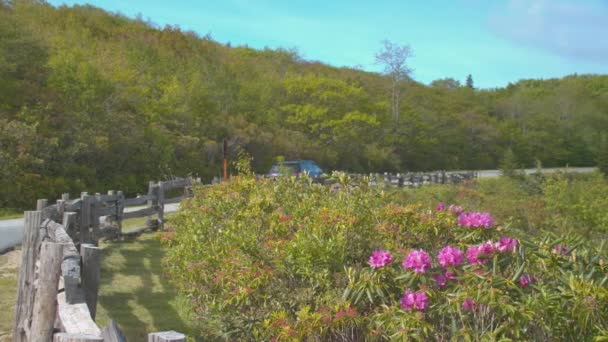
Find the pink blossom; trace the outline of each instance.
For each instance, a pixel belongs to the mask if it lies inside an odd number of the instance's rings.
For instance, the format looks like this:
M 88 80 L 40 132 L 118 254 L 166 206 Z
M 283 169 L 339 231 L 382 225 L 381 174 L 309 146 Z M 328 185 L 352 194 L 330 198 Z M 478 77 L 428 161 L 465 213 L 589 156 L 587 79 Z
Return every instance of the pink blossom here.
M 466 253 L 468 262 L 473 265 L 481 265 L 486 264 L 489 258 L 491 258 L 495 251 L 495 245 L 490 241 L 477 246 L 471 246 L 468 248 Z
M 458 216 L 463 212 L 463 208 L 460 206 L 452 204 L 452 205 L 449 206 L 449 209 L 450 213 L 456 216 Z
M 463 252 L 459 249 L 455 247 L 451 246 L 445 246 L 439 253 L 437 257 L 440 265 L 445 268 L 450 267 L 455 267 L 460 265 L 463 261 Z
M 483 227 L 487 229 L 491 228 L 494 224 L 494 220 L 492 216 L 488 213 L 474 212 L 464 212 L 459 215 L 458 222 L 460 226 L 472 228 L 479 228 Z
M 560 255 L 567 255 L 569 251 L 568 247 L 563 245 L 555 245 L 552 250 L 553 254 Z
M 389 252 L 385 250 L 375 250 L 370 257 L 369 261 L 369 265 L 372 267 L 377 268 L 382 267 L 392 262 L 393 258 L 390 252 Z
M 436 284 L 438 287 L 442 287 L 446 285 L 448 281 L 456 278 L 455 274 L 451 272 L 446 272 L 443 274 L 439 274 L 433 275 L 433 279 L 434 279 Z
M 438 287 L 442 287 L 446 285 L 448 280 L 446 276 L 443 274 L 435 274 L 437 275 L 433 275 L 433 279 L 435 280 L 436 284 Z
M 507 237 L 502 237 L 500 241 L 495 244 L 496 249 L 501 252 L 515 252 L 518 245 L 518 243 L 515 239 Z
M 421 291 L 417 292 L 413 292 L 409 290 L 406 290 L 403 295 L 401 299 L 401 305 L 402 309 L 408 311 L 413 308 L 417 310 L 425 310 L 428 305 L 428 298 L 426 294 Z
M 465 311 L 474 311 L 476 308 L 477 306 L 476 301 L 469 297 L 464 300 L 462 304 L 462 309 Z
M 526 273 L 527 274 L 522 275 L 519 280 L 521 286 L 525 288 L 526 287 L 530 284 L 530 283 L 535 282 L 536 279 L 532 276 Z
M 425 250 L 419 249 L 421 250 L 412 250 L 406 257 L 403 261 L 402 265 L 404 269 L 413 269 L 417 273 L 424 273 L 426 268 L 429 268 L 431 265 L 431 260 L 429 254 L 424 251 Z
M 437 204 L 436 211 L 444 211 L 445 209 L 445 203 L 441 202 L 440 202 Z

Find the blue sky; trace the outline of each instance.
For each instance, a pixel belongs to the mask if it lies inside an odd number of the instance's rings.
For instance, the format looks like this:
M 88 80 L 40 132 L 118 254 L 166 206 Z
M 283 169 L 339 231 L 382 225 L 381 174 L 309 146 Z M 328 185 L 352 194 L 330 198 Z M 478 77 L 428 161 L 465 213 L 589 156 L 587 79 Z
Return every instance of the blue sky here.
M 160 26 L 169 24 L 204 35 L 209 34 L 219 42 L 261 48 L 296 48 L 303 58 L 338 66 L 358 67 L 372 72 L 383 69 L 374 63 L 374 55 L 381 47 L 381 40 L 388 40 L 400 44 L 409 44 L 415 53 L 409 64 L 413 70 L 413 78 L 427 84 L 438 78 L 452 77 L 463 82 L 468 74 L 472 74 L 476 86 L 483 88 L 501 87 L 523 78 L 546 78 L 559 77 L 574 73 L 589 73 L 608 74 L 608 0 L 428 0 L 424 1 L 408 0 L 217 0 L 186 1 L 136 0 L 49 0 L 52 5 L 86 3 L 131 17 L 140 15 Z

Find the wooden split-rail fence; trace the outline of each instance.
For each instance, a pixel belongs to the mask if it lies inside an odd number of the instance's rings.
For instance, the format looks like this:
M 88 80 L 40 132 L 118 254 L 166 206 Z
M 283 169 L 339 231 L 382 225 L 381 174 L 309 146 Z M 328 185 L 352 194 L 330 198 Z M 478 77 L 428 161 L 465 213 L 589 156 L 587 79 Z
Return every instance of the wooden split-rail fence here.
M 95 322 L 100 275 L 101 255 L 97 245 L 100 238 L 115 238 L 138 233 L 146 229 L 162 228 L 164 221 L 164 205 L 171 203 L 178 203 L 192 194 L 191 190 L 193 185 L 200 183 L 200 179 L 186 178 L 159 182 L 150 182 L 148 194 L 134 198 L 126 198 L 122 192 L 109 191 L 105 194 L 89 195 L 83 192 L 79 198 L 71 201 L 66 193 L 54 205 L 48 205 L 48 200 L 38 200 L 37 211 L 25 211 L 24 236 L 22 246 L 22 264 L 20 269 L 13 335 L 14 342 L 42 342 L 127 341 L 116 323 L 112 321 L 101 330 Z M 185 341 L 184 335 L 173 330 L 148 334 L 148 340 L 152 342 L 173 341 Z M 122 220 L 137 217 L 148 217 L 145 226 L 126 232 L 122 231 Z M 125 211 L 126 207 L 146 204 L 143 208 L 132 211 Z M 182 190 L 179 196 L 167 197 L 178 190 Z

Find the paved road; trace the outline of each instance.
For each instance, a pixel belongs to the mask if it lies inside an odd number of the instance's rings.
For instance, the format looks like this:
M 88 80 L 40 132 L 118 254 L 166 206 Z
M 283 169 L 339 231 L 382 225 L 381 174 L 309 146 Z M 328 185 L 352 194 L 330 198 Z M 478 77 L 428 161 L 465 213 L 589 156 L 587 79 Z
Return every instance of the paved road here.
M 0 253 L 8 248 L 15 246 L 21 242 L 23 233 L 23 219 L 14 219 L 12 220 L 6 220 L 0 221 Z M 584 173 L 592 172 L 597 168 L 585 167 L 584 168 L 576 167 L 574 168 L 546 168 L 541 171 L 544 173 L 554 173 L 560 171 Z M 500 170 L 479 170 L 477 175 L 481 178 L 491 178 L 500 176 Z M 178 208 L 179 204 L 168 204 L 165 208 L 165 212 L 175 212 Z M 525 169 L 525 174 L 531 174 L 536 172 L 536 169 Z M 125 209 L 127 212 L 141 209 L 142 207 L 133 207 Z
M 23 217 L 18 219 L 4 220 L 0 221 L 0 254 L 7 249 L 15 246 L 21 243 L 23 236 L 23 231 L 24 221 Z M 175 212 L 179 208 L 179 204 L 167 204 L 165 207 L 165 213 Z M 133 207 L 125 208 L 126 213 L 127 212 L 135 211 L 146 207 L 143 206 L 139 207 Z

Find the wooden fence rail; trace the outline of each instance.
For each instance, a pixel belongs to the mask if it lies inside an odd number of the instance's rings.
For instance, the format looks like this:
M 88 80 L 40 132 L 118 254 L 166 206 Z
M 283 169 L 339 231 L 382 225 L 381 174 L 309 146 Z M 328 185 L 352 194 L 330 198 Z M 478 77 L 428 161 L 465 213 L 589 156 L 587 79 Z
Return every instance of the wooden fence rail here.
M 25 211 L 24 238 L 22 245 L 22 264 L 19 276 L 13 338 L 15 342 L 35 342 L 46 341 L 65 342 L 88 341 L 127 341 L 113 320 L 102 330 L 95 323 L 101 264 L 98 240 L 102 237 L 120 237 L 131 232 L 122 232 L 122 220 L 136 217 L 149 217 L 146 226 L 139 229 L 162 228 L 164 223 L 164 204 L 177 203 L 191 195 L 191 187 L 200 182 L 200 179 L 187 178 L 160 182 L 150 182 L 148 195 L 130 199 L 125 198 L 122 192 L 109 191 L 105 194 L 90 195 L 84 191 L 78 199 L 70 200 L 66 193 L 55 204 L 49 205 L 47 200 L 37 200 L 37 211 Z M 185 341 L 185 335 L 173 332 L 151 333 L 149 339 L 156 341 L 165 341 L 164 336 L 171 337 L 170 341 Z M 183 189 L 183 195 L 166 199 L 166 193 L 177 189 Z M 126 206 L 144 204 L 148 206 L 137 211 L 125 212 Z M 99 224 L 102 216 L 116 225 Z

